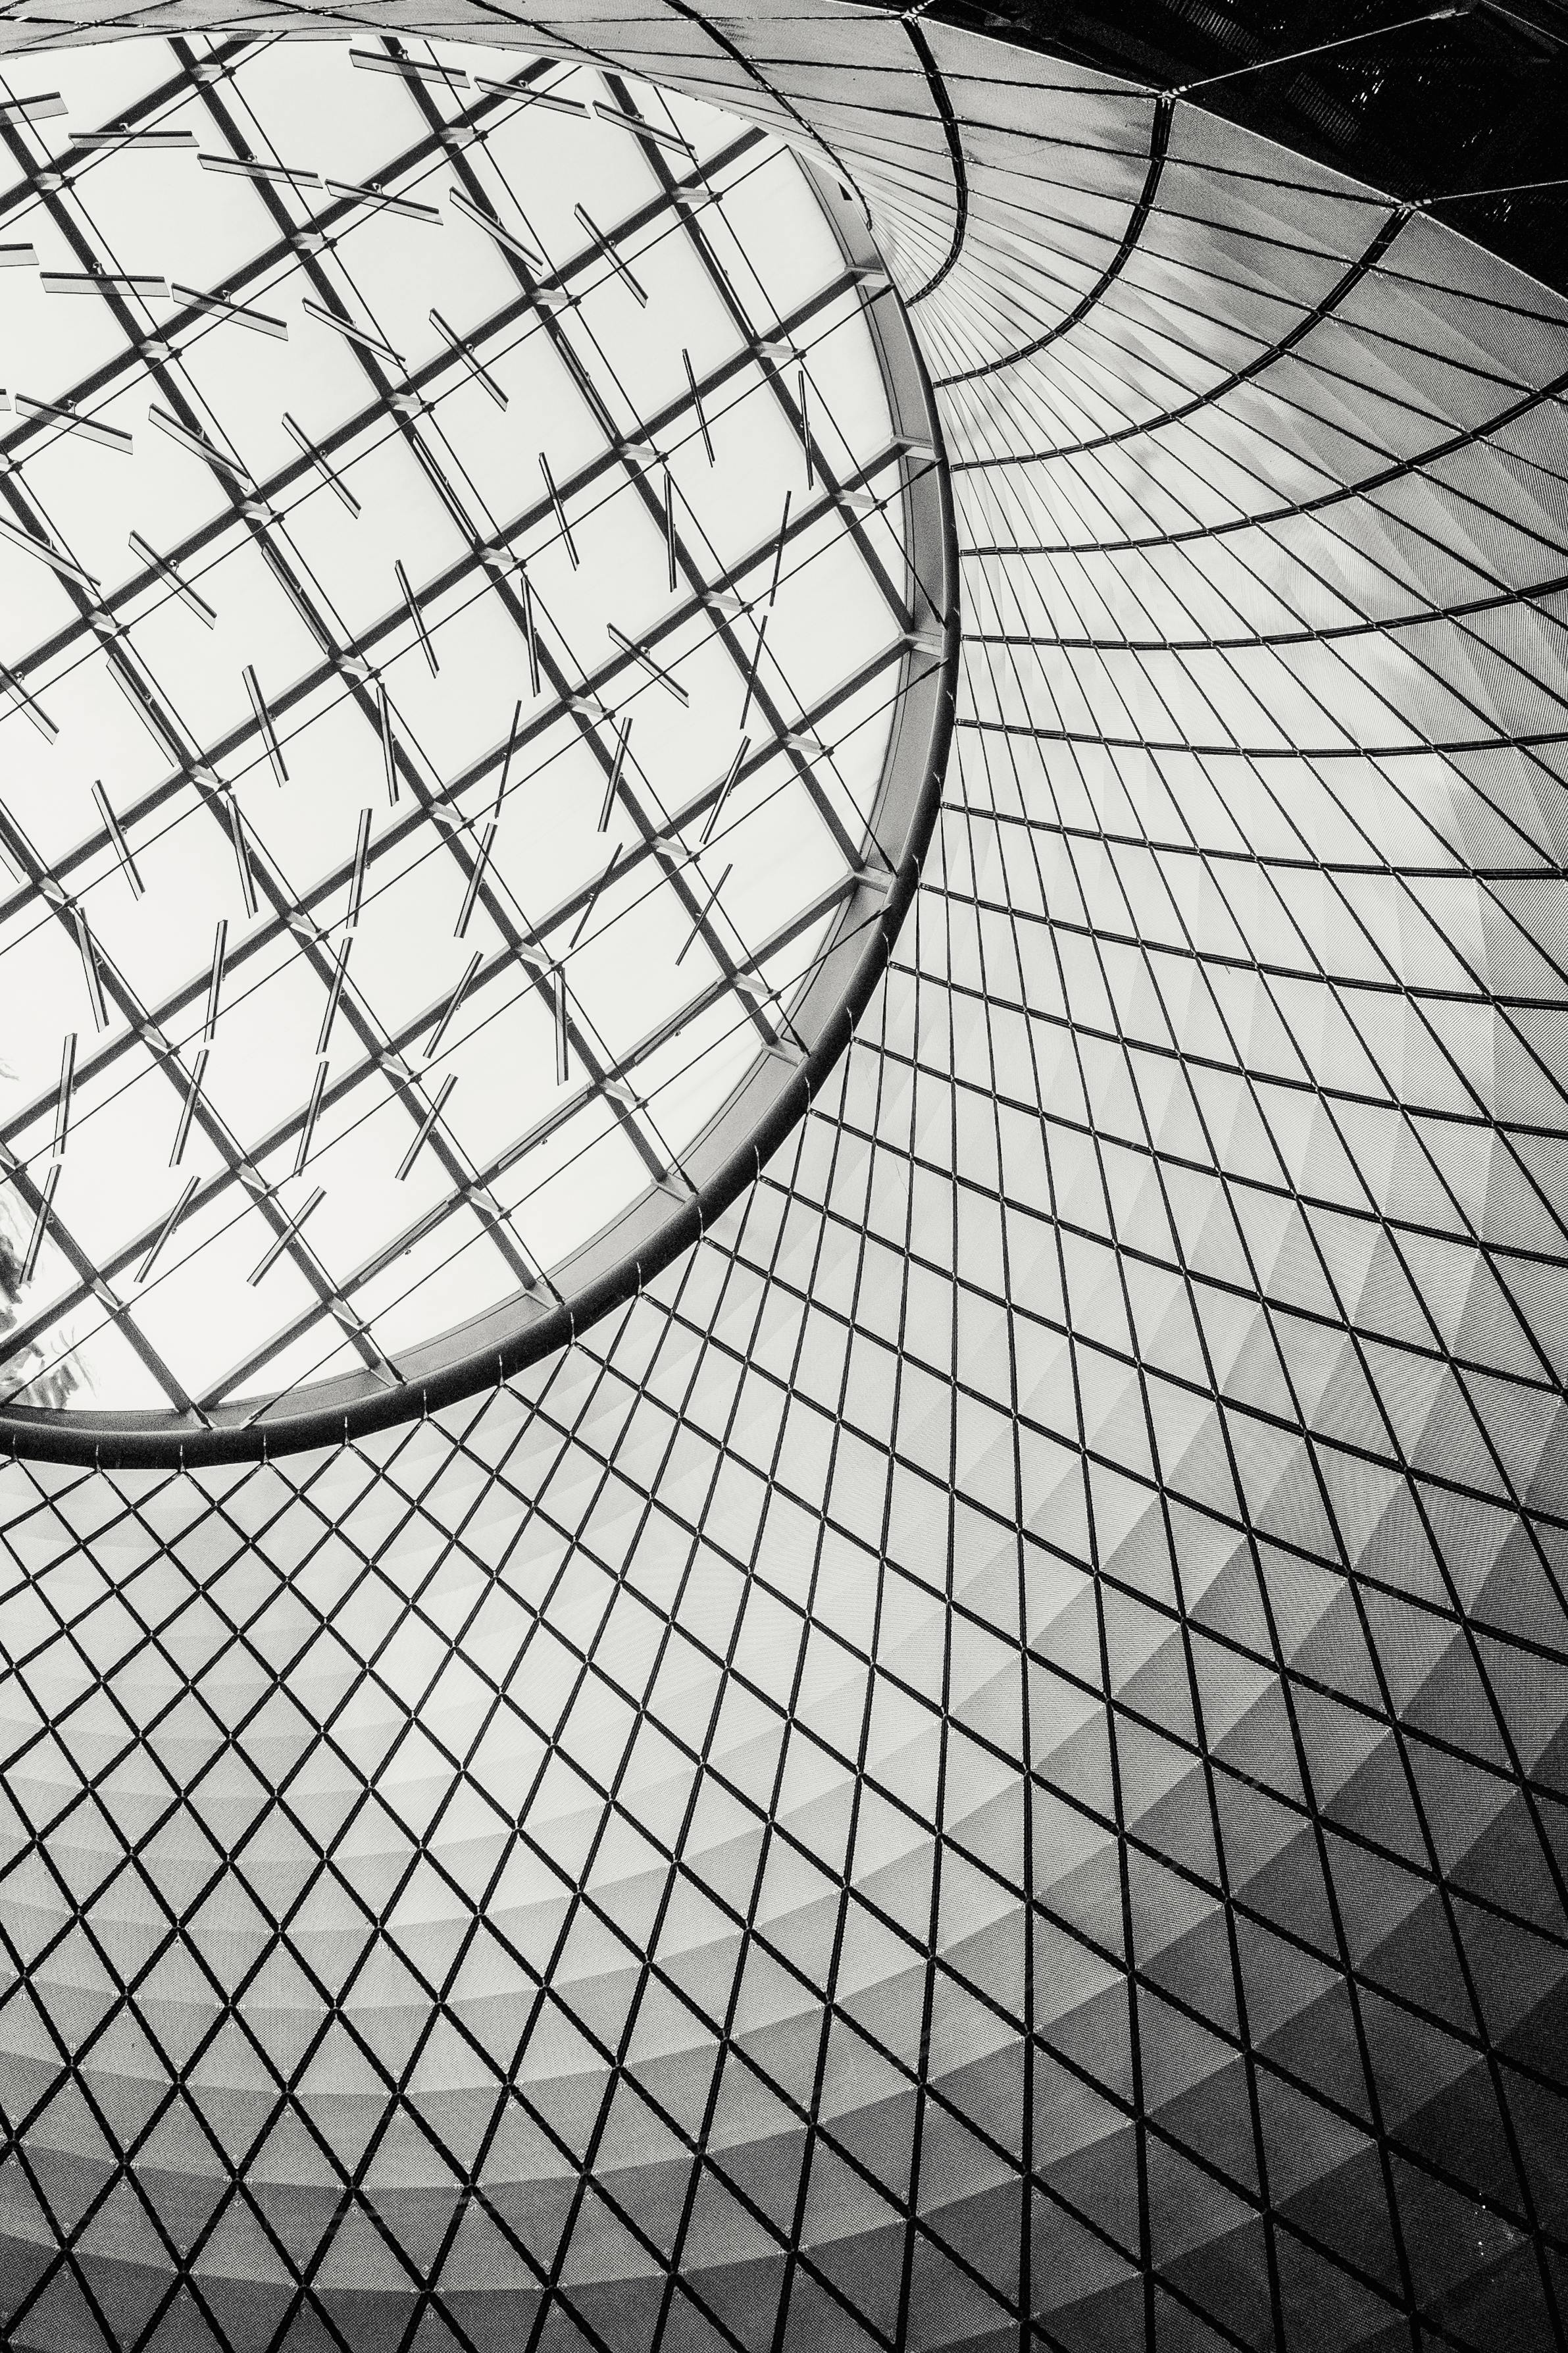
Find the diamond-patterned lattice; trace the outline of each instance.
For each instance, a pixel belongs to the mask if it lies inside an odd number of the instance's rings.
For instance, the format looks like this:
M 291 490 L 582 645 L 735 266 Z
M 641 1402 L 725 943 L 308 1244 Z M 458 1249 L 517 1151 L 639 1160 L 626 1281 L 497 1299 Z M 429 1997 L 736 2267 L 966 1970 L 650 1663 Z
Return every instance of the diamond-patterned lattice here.
M 708 19 L 652 3 L 610 22 L 571 12 L 554 37 L 822 138 L 870 203 L 939 384 L 966 547 L 964 692 L 942 825 L 888 981 L 811 1116 L 748 1197 L 680 1267 L 517 1389 L 343 1452 L 193 1480 L 5 1474 L 4 2274 L 15 2345 L 594 2347 L 1539 2348 L 1560 2341 L 1564 2288 L 1564 1566 L 1562 628 L 1563 306 L 1432 225 L 1193 110 L 950 28 L 816 6 Z

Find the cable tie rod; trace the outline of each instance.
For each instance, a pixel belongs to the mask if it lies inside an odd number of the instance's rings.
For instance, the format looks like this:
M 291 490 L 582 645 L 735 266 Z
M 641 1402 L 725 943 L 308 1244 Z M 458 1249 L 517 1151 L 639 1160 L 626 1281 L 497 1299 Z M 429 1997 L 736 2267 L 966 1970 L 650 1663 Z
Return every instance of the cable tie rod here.
M 432 308 L 429 313 L 430 322 L 455 355 L 497 406 L 504 411 L 508 406 L 508 396 L 482 362 L 437 310 Z
M 357 519 L 362 511 L 360 502 L 323 455 L 288 412 L 283 412 L 281 421 L 287 432 L 353 518 Z
M 286 321 L 221 296 L 171 280 L 170 290 L 172 299 L 199 311 L 279 340 L 288 340 L 289 331 Z
M 616 645 L 669 692 L 683 706 L 689 707 L 689 693 L 679 682 L 639 645 L 628 638 L 613 624 L 607 624 L 607 632 Z
M 443 1080 L 431 1104 L 396 1172 L 396 1181 L 405 1180 L 440 1118 L 457 1082 L 457 1074 L 449 1071 Z
M 305 1224 L 325 1196 L 324 1188 L 318 1187 L 300 1211 L 288 1220 L 247 1280 L 251 1288 L 257 1286 L 279 1258 L 297 1239 Z
M 389 361 L 399 369 L 406 370 L 406 363 L 403 356 L 373 330 L 335 313 L 308 297 L 302 297 L 301 307 L 310 318 L 345 338 Z
M 254 667 L 247 664 L 243 671 L 244 680 L 265 749 L 279 788 L 288 781 L 288 771 L 268 709 L 261 691 Z
M 30 1284 L 36 1271 L 59 1180 L 62 1164 L 57 1160 L 51 1164 L 45 1179 L 20 1276 L 20 1284 L 24 1289 Z
M 647 292 L 627 265 L 579 202 L 574 206 L 574 216 L 585 229 L 603 257 L 624 280 L 640 306 L 646 307 L 648 300 Z
M 170 1167 L 178 1167 L 183 1160 L 195 1114 L 199 1102 L 210 1050 L 205 1045 L 196 1052 L 170 1157 Z
M 128 535 L 128 543 L 143 563 L 166 582 L 182 600 L 210 629 L 216 626 L 217 613 L 182 575 L 172 561 L 161 555 L 133 529 Z
M 546 257 L 518 234 L 508 229 L 496 216 L 484 211 L 459 189 L 448 190 L 448 201 L 454 210 L 475 226 L 479 227 L 499 245 L 536 269 L 548 269 L 549 264 Z
M 181 1222 L 199 1185 L 199 1176 L 193 1173 L 187 1179 L 174 1207 L 136 1271 L 135 1281 L 139 1287 L 146 1283 L 157 1261 Z
M 101 782 L 96 780 L 91 790 L 110 839 L 135 898 L 139 900 L 144 893 L 143 881 L 124 836 L 119 820 L 109 800 Z

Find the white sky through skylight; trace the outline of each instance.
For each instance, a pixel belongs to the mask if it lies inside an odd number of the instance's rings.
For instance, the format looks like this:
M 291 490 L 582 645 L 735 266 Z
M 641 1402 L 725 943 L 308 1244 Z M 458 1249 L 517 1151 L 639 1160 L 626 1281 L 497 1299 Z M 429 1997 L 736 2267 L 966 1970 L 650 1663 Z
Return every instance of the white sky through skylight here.
M 401 1354 L 531 1288 L 662 1176 L 679 1191 L 681 1155 L 765 1050 L 792 1050 L 789 1012 L 862 860 L 899 686 L 905 565 L 898 453 L 864 303 L 808 178 L 787 149 L 709 109 L 513 52 L 356 43 L 133 41 L 34 59 L 10 76 L 0 134 L 0 284 L 8 406 L 0 441 L 0 1225 L 28 1277 L 0 1353 L 0 1398 L 41 1399 L 62 1365 L 90 1409 L 213 1408 L 361 1369 L 396 1379 Z

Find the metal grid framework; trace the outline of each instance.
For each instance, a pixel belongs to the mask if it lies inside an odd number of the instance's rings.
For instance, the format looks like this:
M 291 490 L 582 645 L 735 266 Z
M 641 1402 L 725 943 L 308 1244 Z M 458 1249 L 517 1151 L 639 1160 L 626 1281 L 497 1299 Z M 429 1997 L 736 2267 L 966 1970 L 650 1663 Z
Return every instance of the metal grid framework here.
M 345 1370 L 402 1390 L 456 1323 L 516 1299 L 525 1326 L 581 1286 L 563 1266 L 652 1186 L 682 1205 L 700 1191 L 684 1160 L 761 1056 L 803 1065 L 835 1009 L 817 981 L 850 936 L 880 924 L 910 812 L 879 773 L 909 690 L 940 664 L 944 639 L 905 552 L 909 487 L 934 453 L 887 424 L 852 450 L 834 413 L 835 351 L 888 286 L 877 268 L 847 258 L 780 317 L 727 216 L 759 170 L 777 206 L 816 206 L 794 164 L 755 129 L 704 123 L 702 153 L 620 81 L 382 43 L 348 54 L 395 88 L 412 135 L 354 183 L 279 164 L 246 74 L 273 42 L 159 43 L 144 90 L 101 132 L 43 141 L 51 110 L 22 100 L 0 127 L 19 172 L 5 216 L 39 206 L 83 269 L 44 281 L 103 301 L 124 342 L 66 393 L 29 404 L 5 445 L 12 543 L 43 556 L 69 617 L 6 670 L 14 717 L 45 733 L 86 652 L 105 663 L 165 761 L 133 797 L 100 795 L 94 831 L 50 859 L 7 808 L 13 963 L 51 923 L 77 959 L 99 1037 L 69 1035 L 60 1078 L 8 1118 L 0 1143 L 23 1215 L 24 1300 L 7 1344 L 21 1405 L 58 1403 L 63 1377 L 111 1332 L 179 1442 L 250 1396 L 245 1426 Z M 211 478 L 217 510 L 158 549 L 133 533 L 131 576 L 105 594 L 52 526 L 25 467 L 62 436 L 116 433 L 114 400 L 149 389 L 149 420 Z M 241 177 L 263 236 L 212 290 L 159 287 L 120 272 L 84 167 L 184 140 L 208 169 Z M 193 360 L 206 338 L 268 320 L 302 290 L 307 319 L 340 329 L 361 396 L 353 415 L 309 436 L 285 413 L 290 448 L 276 470 L 248 472 Z M 607 226 L 576 205 L 578 250 L 551 268 L 520 192 L 501 206 L 481 170 L 498 129 L 545 112 L 610 122 L 645 158 L 646 196 Z M 210 628 L 239 549 L 258 555 L 313 659 L 285 686 L 263 638 L 205 738 L 137 645 L 137 621 L 183 605 Z M 335 497 L 358 522 L 360 470 L 390 440 L 408 454 L 462 552 L 413 584 L 400 559 L 390 608 L 350 580 L 370 618 L 356 626 L 300 518 Z M 404 255 L 428 246 L 443 194 L 505 270 L 506 300 L 474 320 L 458 269 L 429 360 L 404 364 L 387 340 L 349 232 L 392 212 Z M 97 910 L 195 817 L 219 846 L 214 953 L 153 999 L 137 994 L 133 945 L 106 946 Z M 461 399 L 508 401 L 499 377 L 542 342 L 590 419 L 589 446 L 520 513 L 498 515 L 464 432 Z M 303 976 L 317 1060 L 288 1113 L 247 1133 L 205 1068 L 230 1007 Z M 493 700 L 517 705 L 510 727 L 454 765 L 421 744 L 398 677 L 439 659 L 478 606 L 499 607 L 514 636 Z M 356 841 L 300 888 L 288 866 L 339 846 L 291 831 L 272 849 L 270 797 L 310 728 L 348 710 L 392 807 L 361 810 Z M 107 1247 L 71 1229 L 69 1173 L 132 1086 L 165 1097 L 175 1174 L 151 1215 L 122 1217 Z M 363 913 L 414 881 L 423 892 L 403 931 L 417 965 L 431 862 L 450 866 L 465 969 L 408 992 L 395 1019 L 349 962 Z M 648 415 L 619 373 L 604 298 L 637 301 L 673 240 L 719 321 L 653 315 L 672 350 L 689 336 L 708 356 Z M 584 649 L 578 540 L 596 531 L 601 571 L 639 525 L 668 572 L 655 617 L 633 635 L 611 623 L 606 658 Z M 548 913 L 526 889 L 542 814 L 509 850 L 500 817 L 566 764 L 570 797 L 604 809 Z M 741 722 L 710 781 L 693 793 L 689 748 L 648 767 L 630 730 L 651 696 L 718 703 L 730 676 Z M 715 522 L 711 507 L 772 461 L 772 417 L 794 447 L 782 516 L 758 543 Z M 332 1242 L 322 1240 L 333 1157 L 373 1121 L 396 1183 L 421 1170 L 389 1214 L 352 1160 Z M 478 1086 L 490 1101 L 531 1050 L 548 1082 L 519 1088 L 521 1119 L 466 1149 L 461 1113 Z M 824 646 L 791 616 L 850 588 L 835 560 L 847 548 L 867 590 Z M 275 1269 L 296 1275 L 286 1312 L 251 1315 L 245 1293 Z M 457 1095 L 466 1050 L 500 1022 L 505 1039 Z M 630 927 L 648 928 L 606 981 L 591 961 Z M 87 1379 L 71 1403 L 100 1412 L 127 1401 Z M 716 489 L 694 500 L 689 470 L 706 456 Z M 508 1335 L 486 1320 L 486 1363 Z M 637 1255 L 658 1262 L 645 1217 Z M 736 928 L 749 864 L 751 923 Z
M 577 1346 L 428 1425 L 245 1473 L 125 1478 L 16 1467 L 8 1481 L 6 1996 L 1 2002 L 10 2332 L 17 2346 L 853 2348 L 1471 2353 L 1561 2345 L 1568 2236 L 1568 1076 L 1563 1063 L 1565 306 L 1426 222 L 1179 102 L 940 26 L 807 5 L 712 18 L 650 0 L 634 15 L 569 17 L 556 37 L 821 138 L 868 203 L 925 341 L 963 491 L 963 697 L 939 828 L 889 975 L 814 1112 L 703 1244 Z

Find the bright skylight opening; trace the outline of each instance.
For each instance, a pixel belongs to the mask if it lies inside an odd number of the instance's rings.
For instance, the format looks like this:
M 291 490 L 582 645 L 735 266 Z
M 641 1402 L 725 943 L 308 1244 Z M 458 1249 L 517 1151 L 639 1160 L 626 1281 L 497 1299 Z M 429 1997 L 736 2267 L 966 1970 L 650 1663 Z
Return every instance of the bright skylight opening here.
M 790 1018 L 847 915 L 887 881 L 875 818 L 900 701 L 931 647 L 911 594 L 906 488 L 931 457 L 898 436 L 868 311 L 886 289 L 847 259 L 820 189 L 788 149 L 708 108 L 519 53 L 364 42 L 110 43 L 14 72 L 0 128 L 0 302 L 12 372 L 0 448 L 0 1223 L 16 1295 L 0 1348 L 0 1403 L 204 1418 L 356 1373 L 399 1384 L 410 1355 L 507 1304 L 549 1304 L 563 1268 L 651 1190 L 689 1199 L 688 1155 L 764 1056 L 788 1068 L 808 1044 Z

